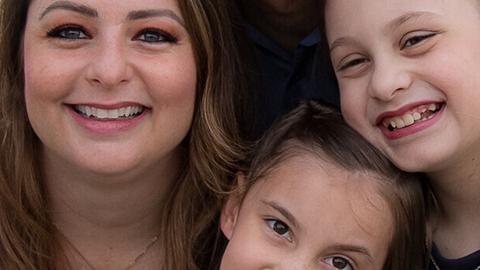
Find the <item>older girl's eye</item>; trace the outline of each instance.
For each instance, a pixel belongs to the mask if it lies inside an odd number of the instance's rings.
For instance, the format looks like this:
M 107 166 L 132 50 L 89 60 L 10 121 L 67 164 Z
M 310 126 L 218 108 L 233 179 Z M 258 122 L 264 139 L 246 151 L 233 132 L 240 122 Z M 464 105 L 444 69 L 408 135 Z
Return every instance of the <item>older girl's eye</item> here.
M 412 47 L 423 42 L 436 35 L 438 34 L 434 32 L 424 32 L 423 30 L 423 32 L 410 35 L 408 35 L 402 40 L 400 45 L 401 47 L 401 49 Z
M 289 241 L 292 241 L 292 237 L 290 229 L 285 223 L 279 220 L 275 219 L 268 219 L 266 220 L 267 226 L 277 234 L 286 239 Z
M 364 58 L 357 58 L 355 59 L 351 59 L 353 60 L 346 61 L 340 65 L 339 70 L 340 71 L 346 70 L 346 69 L 360 65 L 368 61 Z
M 172 35 L 161 30 L 157 29 L 145 29 L 135 36 L 134 39 L 137 40 L 149 43 L 174 42 L 176 42 L 176 38 Z
M 88 39 L 90 37 L 89 36 L 83 28 L 79 26 L 69 25 L 65 25 L 67 26 L 62 26 L 55 28 L 52 30 L 48 31 L 47 36 L 52 38 L 56 38 L 70 40 Z
M 325 263 L 326 263 L 331 266 L 335 269 L 348 270 L 352 270 L 354 269 L 352 265 L 349 261 L 349 260 L 343 257 L 339 256 L 333 256 L 325 259 Z

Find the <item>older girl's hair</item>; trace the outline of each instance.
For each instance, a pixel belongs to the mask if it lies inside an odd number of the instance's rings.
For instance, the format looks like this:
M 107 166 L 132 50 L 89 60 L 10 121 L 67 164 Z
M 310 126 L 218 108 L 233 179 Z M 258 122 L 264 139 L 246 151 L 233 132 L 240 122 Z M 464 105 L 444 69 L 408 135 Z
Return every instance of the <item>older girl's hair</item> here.
M 393 238 L 389 248 L 386 261 L 383 270 L 425 269 L 427 249 L 425 244 L 426 238 L 426 200 L 429 190 L 423 175 L 403 172 L 398 169 L 380 152 L 345 123 L 341 115 L 337 110 L 322 105 L 314 101 L 309 101 L 302 104 L 279 121 L 268 131 L 256 149 L 246 178 L 247 182 L 240 193 L 245 193 L 257 181 L 261 181 L 267 174 L 284 160 L 303 153 L 308 153 L 348 171 L 371 173 L 379 176 L 379 192 L 387 203 L 394 219 L 394 227 Z
M 182 143 L 185 159 L 183 173 L 176 182 L 164 209 L 159 209 L 164 215 L 164 222 L 161 226 L 161 235 L 164 245 L 164 269 L 198 269 L 197 260 L 202 257 L 202 248 L 209 236 L 206 232 L 216 218 L 220 204 L 217 192 L 223 191 L 236 168 L 236 161 L 242 158 L 244 151 L 241 142 L 242 134 L 239 130 L 239 121 L 245 118 L 244 103 L 249 96 L 245 68 L 240 64 L 237 29 L 231 13 L 237 9 L 231 6 L 233 1 L 215 0 L 178 0 L 194 49 L 198 74 L 196 106 L 191 131 Z M 34 133 L 28 121 L 24 100 L 24 80 L 22 50 L 22 39 L 30 0 L 1 0 L 0 5 L 0 269 L 54 269 L 59 258 L 58 243 L 49 213 L 49 208 L 40 166 L 39 153 L 41 143 Z

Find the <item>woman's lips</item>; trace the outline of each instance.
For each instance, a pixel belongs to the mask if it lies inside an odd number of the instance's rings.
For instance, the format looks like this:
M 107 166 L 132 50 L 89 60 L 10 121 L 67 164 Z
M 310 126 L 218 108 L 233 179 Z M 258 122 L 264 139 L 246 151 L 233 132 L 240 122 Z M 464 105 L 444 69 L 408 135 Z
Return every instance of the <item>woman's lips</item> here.
M 102 108 L 94 106 L 82 105 L 76 105 L 72 108 L 78 113 L 88 118 L 92 118 L 98 120 L 123 120 L 136 117 L 145 111 L 145 107 L 137 105 L 126 106 L 110 109 Z
M 143 120 L 150 109 L 144 106 L 134 103 L 117 103 L 119 104 L 104 105 L 94 104 L 68 105 L 70 112 L 77 124 L 84 128 L 92 133 L 106 135 L 112 135 L 132 129 L 136 126 Z

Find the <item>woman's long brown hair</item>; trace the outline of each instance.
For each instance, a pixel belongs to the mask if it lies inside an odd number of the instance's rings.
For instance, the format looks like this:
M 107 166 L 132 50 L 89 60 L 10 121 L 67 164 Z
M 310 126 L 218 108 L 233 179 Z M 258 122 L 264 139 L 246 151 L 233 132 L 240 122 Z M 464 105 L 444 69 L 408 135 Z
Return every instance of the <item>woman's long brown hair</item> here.
M 164 208 L 159 210 L 164 215 L 163 224 L 159 224 L 163 241 L 165 262 L 158 269 L 178 270 L 199 269 L 197 261 L 203 256 L 202 249 L 209 238 L 208 230 L 216 219 L 220 203 L 220 194 L 228 187 L 238 160 L 243 159 L 242 133 L 239 128 L 239 124 L 247 113 L 243 107 L 250 95 L 245 68 L 240 62 L 242 58 L 239 54 L 237 28 L 230 12 L 235 11 L 230 1 L 218 0 L 177 0 L 192 41 L 196 59 L 198 76 L 196 108 L 191 131 L 182 144 L 185 159 L 183 173 L 176 183 Z M 41 144 L 29 124 L 24 103 L 24 82 L 22 52 L 22 39 L 30 0 L 1 0 L 0 5 L 0 269 L 54 269 L 61 256 L 49 213 L 49 205 L 43 185 L 42 173 L 39 160 Z

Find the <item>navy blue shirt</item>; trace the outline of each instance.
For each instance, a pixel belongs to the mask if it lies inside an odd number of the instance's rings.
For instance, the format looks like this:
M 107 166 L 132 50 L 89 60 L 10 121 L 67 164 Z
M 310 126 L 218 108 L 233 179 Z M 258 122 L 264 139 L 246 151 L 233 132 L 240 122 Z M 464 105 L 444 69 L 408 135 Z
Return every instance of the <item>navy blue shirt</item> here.
M 339 102 L 336 80 L 326 57 L 320 57 L 320 54 L 318 45 L 320 41 L 320 33 L 318 28 L 300 42 L 294 51 L 290 51 L 281 47 L 268 37 L 260 32 L 251 25 L 247 24 L 247 33 L 249 37 L 253 42 L 255 46 L 254 59 L 261 84 L 260 83 L 259 91 L 256 96 L 256 120 L 255 129 L 257 134 L 261 134 L 271 125 L 273 121 L 293 108 L 302 100 L 309 99 L 314 99 L 321 100 L 332 105 L 338 106 Z
M 440 270 L 473 270 L 477 269 L 480 265 L 480 250 L 473 253 L 464 257 L 457 259 L 448 259 L 443 257 L 435 246 L 433 246 L 432 251 L 432 256 L 438 266 Z M 430 266 L 430 270 L 437 270 L 431 262 Z

